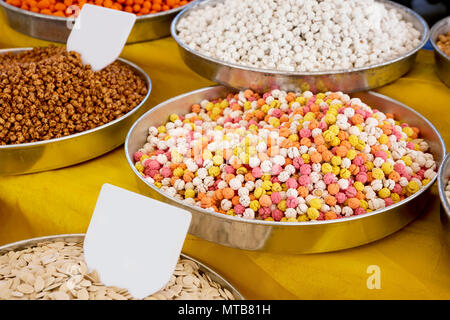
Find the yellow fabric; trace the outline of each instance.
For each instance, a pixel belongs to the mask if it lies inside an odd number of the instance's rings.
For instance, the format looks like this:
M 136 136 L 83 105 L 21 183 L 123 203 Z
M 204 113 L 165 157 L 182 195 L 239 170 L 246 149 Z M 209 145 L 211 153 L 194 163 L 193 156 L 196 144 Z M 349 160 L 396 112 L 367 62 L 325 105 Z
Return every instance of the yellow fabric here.
M 208 264 L 227 278 L 248 298 L 257 299 L 444 299 L 450 299 L 449 250 L 444 243 L 439 217 L 439 200 L 436 186 L 433 186 L 433 197 L 424 213 L 414 222 L 395 234 L 374 243 L 339 252 L 309 255 L 283 255 L 242 251 L 213 244 L 189 235 L 184 246 L 184 252 Z M 0 178 L 0 244 L 33 237 L 65 233 L 85 232 L 101 185 L 107 182 L 134 191 L 138 191 L 134 175 L 128 167 L 122 146 L 104 156 L 72 167 L 41 173 Z M 188 69 L 181 60 L 175 43 L 170 37 L 161 40 L 127 46 L 121 56 L 138 64 L 147 71 L 153 82 L 151 98 L 152 105 L 182 93 L 213 84 Z M 432 52 L 421 51 L 414 69 L 406 76 L 394 83 L 377 90 L 414 108 L 429 119 L 443 135 L 446 142 L 450 142 L 450 116 L 449 112 L 450 90 L 441 83 L 434 73 L 434 61 Z M 37 46 L 46 44 L 46 42 L 30 38 L 16 32 L 6 26 L 4 17 L 0 17 L 0 48 Z M 378 265 L 381 270 L 381 290 L 369 290 L 365 284 L 369 275 L 365 272 L 369 265 Z

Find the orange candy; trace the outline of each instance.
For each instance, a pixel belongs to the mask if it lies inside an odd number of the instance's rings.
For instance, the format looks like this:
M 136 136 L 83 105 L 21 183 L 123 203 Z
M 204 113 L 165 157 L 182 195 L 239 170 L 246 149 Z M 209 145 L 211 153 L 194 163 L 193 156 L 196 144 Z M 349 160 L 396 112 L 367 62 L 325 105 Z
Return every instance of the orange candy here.
M 85 3 L 95 4 L 96 5 L 132 13 L 133 12 L 138 15 L 142 15 L 164 11 L 180 7 L 185 5 L 192 1 L 192 0 L 121 0 L 41 0 L 37 1 L 33 0 L 6 0 L 7 3 L 25 10 L 44 14 L 65 17 L 70 17 L 73 13 L 73 9 L 68 11 L 68 7 L 75 6 L 82 8 Z M 253 92 L 249 89 L 249 95 L 252 96 Z

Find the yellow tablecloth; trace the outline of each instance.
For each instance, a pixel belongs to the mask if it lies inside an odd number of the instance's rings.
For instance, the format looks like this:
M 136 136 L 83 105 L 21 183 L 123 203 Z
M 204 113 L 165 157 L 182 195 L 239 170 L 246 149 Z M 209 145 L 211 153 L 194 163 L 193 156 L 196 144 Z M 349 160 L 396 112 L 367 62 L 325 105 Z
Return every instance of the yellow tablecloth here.
M 217 245 L 189 235 L 185 241 L 184 252 L 208 264 L 228 279 L 249 299 L 450 299 L 449 250 L 444 241 L 439 216 L 439 200 L 436 186 L 433 186 L 433 198 L 425 211 L 418 219 L 400 231 L 382 240 L 356 248 L 338 252 L 309 255 L 284 255 L 242 251 Z M 85 232 L 101 186 L 106 182 L 137 192 L 136 181 L 127 164 L 122 146 L 104 156 L 72 167 L 41 173 L 20 176 L 0 177 L 0 245 L 26 238 L 56 234 Z M 145 69 L 151 77 L 153 85 L 151 100 L 153 106 L 173 96 L 212 84 L 187 68 L 181 60 L 175 43 L 171 38 L 127 46 L 121 56 L 136 63 Z M 434 59 L 431 51 L 421 51 L 414 69 L 407 75 L 394 83 L 377 90 L 414 108 L 430 120 L 442 134 L 448 146 L 450 141 L 450 115 L 449 108 L 450 90 L 438 80 L 434 72 Z M 48 44 L 16 32 L 6 26 L 4 17 L 0 15 L 0 48 L 37 46 Z M 381 270 L 381 290 L 369 290 L 365 284 L 369 275 L 365 272 L 369 265 L 378 265 Z

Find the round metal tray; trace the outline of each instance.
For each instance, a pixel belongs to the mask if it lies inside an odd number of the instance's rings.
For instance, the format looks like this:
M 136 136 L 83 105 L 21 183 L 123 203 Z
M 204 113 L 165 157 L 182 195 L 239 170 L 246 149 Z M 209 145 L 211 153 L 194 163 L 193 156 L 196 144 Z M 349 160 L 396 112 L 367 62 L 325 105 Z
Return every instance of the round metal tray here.
M 222 61 L 205 55 L 188 47 L 178 36 L 176 29 L 179 20 L 196 8 L 216 2 L 221 0 L 205 0 L 181 11 L 173 21 L 171 27 L 172 36 L 178 44 L 181 56 L 185 63 L 193 70 L 203 77 L 224 85 L 242 90 L 248 88 L 259 92 L 263 92 L 272 89 L 279 88 L 290 91 L 296 91 L 300 89 L 304 91 L 309 90 L 313 92 L 340 91 L 349 93 L 367 90 L 385 85 L 397 79 L 410 70 L 414 63 L 417 51 L 423 47 L 429 38 L 429 29 L 427 24 L 421 16 L 408 8 L 393 2 L 384 0 L 380 1 L 390 8 L 395 8 L 400 11 L 404 19 L 412 23 L 421 33 L 420 43 L 416 48 L 397 58 L 389 61 L 364 67 L 347 70 L 311 72 L 296 72 L 261 69 Z
M 55 242 L 59 241 L 74 242 L 80 242 L 84 241 L 85 234 L 65 234 L 61 235 L 58 235 L 41 237 L 24 240 L 5 245 L 0 247 L 0 256 L 10 251 L 14 251 L 21 250 L 35 246 L 40 243 L 45 242 Z M 185 254 L 181 253 L 180 257 L 184 259 L 188 259 L 193 261 L 200 266 L 199 270 L 210 277 L 214 281 L 231 292 L 236 300 L 245 300 L 241 293 L 226 280 L 220 275 L 210 268 L 204 264 L 193 258 Z
M 436 72 L 441 81 L 450 87 L 450 57 L 440 50 L 437 45 L 436 42 L 439 35 L 446 33 L 450 31 L 450 16 L 449 16 L 437 22 L 432 28 L 430 33 L 431 35 L 430 37 L 431 43 L 434 49 L 434 53 L 436 65 Z
M 136 65 L 126 60 L 119 58 L 118 60 L 129 66 L 146 81 L 148 88 L 147 94 L 141 103 L 132 110 L 120 118 L 93 129 L 67 136 L 43 141 L 28 143 L 0 146 L 0 175 L 9 175 L 22 174 L 55 169 L 72 165 L 94 158 L 112 150 L 121 145 L 124 141 L 127 132 L 136 119 L 146 111 L 149 107 L 148 99 L 151 91 L 151 81 L 148 75 L 140 68 Z M 26 50 L 31 50 L 31 48 L 17 48 L 0 50 L 0 55 L 8 52 L 19 53 Z
M 208 211 L 199 207 L 188 205 L 177 199 L 167 195 L 145 179 L 134 167 L 133 155 L 145 144 L 150 126 L 158 126 L 166 122 L 169 114 L 185 114 L 190 112 L 191 105 L 205 99 L 215 99 L 219 97 L 224 97 L 232 90 L 222 86 L 205 88 L 175 97 L 160 104 L 146 113 L 133 125 L 128 134 L 124 146 L 127 159 L 130 166 L 139 182 L 140 192 L 154 198 L 187 210 L 192 213 L 192 218 L 189 233 L 209 241 L 223 245 L 241 249 L 291 253 L 309 253 L 333 251 L 362 245 L 382 238 L 400 229 L 416 218 L 425 206 L 429 197 L 431 188 L 437 177 L 418 192 L 404 200 L 384 209 L 361 215 L 341 219 L 333 220 L 302 222 L 273 222 L 257 220 L 250 220 Z M 364 102 L 382 111 L 393 113 L 400 119 L 420 128 L 423 136 L 427 141 L 439 166 L 446 152 L 445 145 L 439 133 L 431 123 L 414 110 L 399 102 L 374 92 L 361 92 L 351 96 L 360 98 Z
M 14 30 L 35 38 L 62 43 L 66 43 L 68 37 L 74 22 L 74 19 L 59 17 L 32 12 L 7 4 L 4 0 L 0 0 L 0 5 L 5 13 L 8 23 Z M 137 16 L 135 24 L 127 40 L 127 44 L 153 40 L 160 38 L 165 37 L 170 35 L 170 25 L 173 18 L 184 8 L 191 5 L 195 0 L 185 6 L 158 13 L 140 16 Z
M 448 182 L 450 178 L 450 153 L 445 156 L 445 157 L 439 170 L 438 177 L 438 184 L 439 194 L 441 202 L 441 221 L 443 226 L 444 234 L 445 239 L 447 244 L 450 246 L 450 204 L 445 194 L 445 190 Z

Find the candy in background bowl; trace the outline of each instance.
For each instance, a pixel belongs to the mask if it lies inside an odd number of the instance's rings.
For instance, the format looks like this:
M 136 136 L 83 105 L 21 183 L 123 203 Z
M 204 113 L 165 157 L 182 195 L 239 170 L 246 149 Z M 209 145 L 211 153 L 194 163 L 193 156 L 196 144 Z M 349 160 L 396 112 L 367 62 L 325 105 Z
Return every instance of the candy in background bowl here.
M 431 188 L 438 176 L 416 193 L 406 199 L 386 208 L 357 216 L 334 220 L 299 222 L 274 222 L 258 220 L 250 220 L 209 211 L 195 206 L 188 205 L 177 199 L 167 195 L 144 178 L 134 167 L 134 154 L 145 144 L 150 126 L 158 126 L 166 122 L 168 115 L 173 114 L 185 114 L 190 112 L 191 105 L 199 102 L 204 99 L 210 100 L 225 96 L 232 90 L 223 86 L 215 86 L 201 89 L 178 96 L 164 102 L 153 108 L 141 117 L 131 128 L 125 141 L 125 152 L 130 167 L 136 175 L 141 193 L 189 211 L 193 214 L 189 233 L 209 241 L 235 248 L 250 250 L 291 253 L 309 253 L 333 251 L 362 245 L 382 238 L 400 229 L 415 219 L 421 213 L 429 198 Z M 350 96 L 359 98 L 368 105 L 374 107 L 381 111 L 393 113 L 399 119 L 419 128 L 422 132 L 422 136 L 428 143 L 438 165 L 442 162 L 446 150 L 443 140 L 434 126 L 416 111 L 399 102 L 377 93 L 371 92 L 362 92 Z
M 149 98 L 152 87 L 150 78 L 140 67 L 124 59 L 119 58 L 118 61 L 120 61 L 136 72 L 147 84 L 148 91 L 146 95 L 139 105 L 121 117 L 103 125 L 86 131 L 59 138 L 35 142 L 9 145 L 0 145 L 0 175 L 12 175 L 29 173 L 50 170 L 68 166 L 82 162 L 94 158 L 110 151 L 121 145 L 124 141 L 127 132 L 136 119 L 146 111 L 149 107 Z M 6 49 L 0 50 L 0 55 L 11 52 L 16 54 L 33 48 L 18 48 L 16 49 Z
M 330 91 L 340 91 L 348 93 L 362 91 L 382 86 L 399 78 L 410 70 L 414 64 L 417 51 L 423 47 L 429 38 L 429 27 L 422 17 L 410 9 L 394 2 L 384 0 L 380 1 L 390 8 L 395 8 L 400 11 L 405 20 L 409 21 L 421 33 L 420 42 L 417 47 L 397 58 L 385 62 L 363 67 L 347 70 L 331 71 L 301 72 L 281 71 L 255 68 L 219 60 L 189 48 L 178 36 L 176 28 L 180 20 L 198 7 L 218 2 L 220 0 L 205 0 L 197 3 L 181 11 L 173 21 L 171 27 L 171 33 L 178 45 L 181 56 L 187 66 L 200 75 L 215 82 L 234 88 L 242 90 L 249 88 L 259 93 L 278 88 L 289 91 L 294 91 L 298 88 L 316 93 Z
M 430 37 L 431 43 L 434 49 L 434 53 L 436 64 L 436 72 L 441 81 L 450 87 L 450 57 L 440 50 L 436 43 L 439 35 L 444 34 L 450 31 L 450 15 L 434 24 L 432 28 L 430 33 Z
M 66 43 L 68 37 L 74 22 L 73 18 L 60 17 L 44 14 L 36 13 L 16 7 L 7 3 L 3 0 L 0 0 L 0 6 L 6 17 L 9 25 L 15 30 L 26 35 L 36 38 L 44 40 L 62 43 Z M 128 44 L 153 40 L 168 36 L 170 35 L 170 25 L 173 19 L 181 10 L 195 2 L 196 0 L 184 6 L 173 9 L 152 14 L 137 16 L 135 24 L 128 38 L 127 43 Z
M 445 157 L 440 167 L 438 174 L 438 184 L 439 194 L 441 202 L 440 213 L 441 220 L 443 227 L 444 237 L 446 242 L 450 247 L 450 205 L 449 201 L 446 196 L 445 191 L 450 178 L 450 153 L 445 156 Z
M 61 235 L 58 235 L 35 238 L 24 240 L 0 246 L 0 256 L 10 251 L 23 250 L 35 246 L 40 243 L 45 242 L 56 242 L 60 241 L 69 242 L 80 242 L 84 241 L 85 234 L 65 234 Z M 244 300 L 244 298 L 241 294 L 236 288 L 220 275 L 206 265 L 191 257 L 185 254 L 181 253 L 179 258 L 191 260 L 200 266 L 199 270 L 204 274 L 210 277 L 211 280 L 219 284 L 224 288 L 230 291 L 236 300 Z

